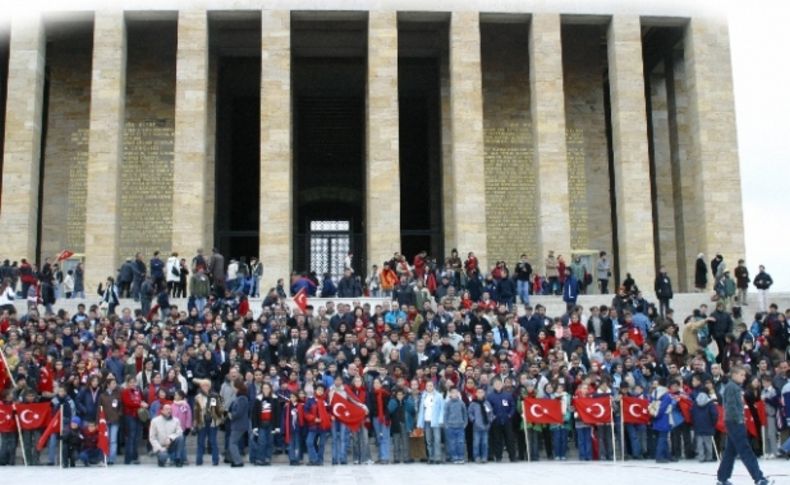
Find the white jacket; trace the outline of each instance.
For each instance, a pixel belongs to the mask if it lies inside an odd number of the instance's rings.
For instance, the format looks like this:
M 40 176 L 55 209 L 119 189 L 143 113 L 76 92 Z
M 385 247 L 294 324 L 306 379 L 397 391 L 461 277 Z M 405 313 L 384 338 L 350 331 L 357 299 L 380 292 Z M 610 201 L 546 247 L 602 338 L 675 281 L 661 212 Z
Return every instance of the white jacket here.
M 179 421 L 174 418 L 166 419 L 161 415 L 157 415 L 151 422 L 149 432 L 149 439 L 152 449 L 156 453 L 162 451 L 166 451 L 168 446 L 167 440 L 172 442 L 183 434 Z
M 168 257 L 165 267 L 165 276 L 167 282 L 180 282 L 180 266 L 178 258 L 174 256 Z M 174 275 L 172 269 L 175 268 L 179 275 Z

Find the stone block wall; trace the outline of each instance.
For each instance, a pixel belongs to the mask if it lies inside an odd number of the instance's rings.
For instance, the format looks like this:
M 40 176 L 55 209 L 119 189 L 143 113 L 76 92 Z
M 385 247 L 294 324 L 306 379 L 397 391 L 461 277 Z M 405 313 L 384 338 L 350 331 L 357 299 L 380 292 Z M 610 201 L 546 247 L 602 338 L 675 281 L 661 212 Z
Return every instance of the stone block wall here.
M 600 26 L 564 25 L 562 31 L 563 57 L 567 149 L 572 249 L 584 249 L 603 250 L 612 253 L 612 235 L 609 166 L 606 133 L 603 78 L 605 51 L 601 44 L 604 33 Z
M 511 267 L 519 260 L 519 255 L 526 252 L 532 261 L 539 261 L 538 248 L 536 167 L 534 161 L 533 139 L 530 110 L 528 42 L 528 26 L 524 24 L 482 24 L 481 28 L 483 84 L 483 94 L 485 165 L 486 214 L 488 261 L 492 264 L 499 260 L 506 260 Z
M 121 169 L 119 193 L 120 205 L 120 232 L 119 255 L 121 259 L 132 257 L 138 250 L 149 256 L 155 250 L 169 252 L 171 245 L 173 170 L 174 133 L 175 119 L 176 31 L 176 24 L 167 22 L 143 27 L 130 26 L 128 30 L 128 51 L 123 162 Z
M 47 53 L 47 67 L 49 75 L 49 86 L 47 132 L 45 144 L 41 249 L 41 258 L 52 257 L 65 248 L 79 254 L 85 251 L 85 216 L 87 189 L 87 168 L 88 156 L 92 45 L 90 34 L 83 37 L 51 43 Z

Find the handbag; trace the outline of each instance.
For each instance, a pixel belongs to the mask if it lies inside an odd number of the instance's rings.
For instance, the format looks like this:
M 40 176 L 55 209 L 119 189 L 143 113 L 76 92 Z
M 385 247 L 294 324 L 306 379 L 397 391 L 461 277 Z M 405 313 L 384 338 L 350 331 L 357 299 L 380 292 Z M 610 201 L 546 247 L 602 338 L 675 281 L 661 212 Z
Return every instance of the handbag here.
M 148 422 L 150 418 L 150 414 L 147 408 L 139 408 L 137 414 L 138 419 L 143 423 Z

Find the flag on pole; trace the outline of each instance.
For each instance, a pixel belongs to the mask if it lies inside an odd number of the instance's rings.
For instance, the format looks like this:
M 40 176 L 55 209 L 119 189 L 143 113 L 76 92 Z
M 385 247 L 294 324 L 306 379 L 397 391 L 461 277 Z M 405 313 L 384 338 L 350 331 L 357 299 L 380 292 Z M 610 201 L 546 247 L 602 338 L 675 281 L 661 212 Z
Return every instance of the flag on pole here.
M 14 403 L 13 407 L 18 416 L 21 429 L 25 431 L 37 430 L 44 427 L 48 421 L 51 409 L 50 403 Z
M 563 424 L 564 418 L 562 411 L 562 405 L 559 400 L 549 399 L 525 398 L 523 401 L 523 406 L 525 418 L 529 424 Z
M 43 449 L 47 444 L 49 437 L 54 433 L 60 433 L 61 428 L 62 410 L 60 408 L 52 418 L 44 431 L 41 436 L 36 446 L 39 451 Z
M 307 292 L 306 288 L 302 288 L 293 298 L 293 302 L 300 308 L 302 312 L 305 312 L 307 307 Z
M 623 422 L 626 424 L 646 425 L 650 423 L 651 419 L 648 409 L 649 403 L 647 399 L 627 396 L 623 396 L 622 401 L 622 410 Z
M 60 262 L 65 260 L 69 258 L 74 255 L 74 252 L 69 250 L 63 250 L 57 255 L 56 262 Z
M 612 423 L 612 416 L 611 401 L 609 397 L 598 397 L 596 398 L 574 398 L 573 402 L 578 415 L 583 422 L 589 425 L 602 425 Z
M 109 457 L 110 445 L 109 434 L 109 430 L 105 414 L 103 407 L 100 407 L 98 418 L 98 448 L 103 452 L 105 457 Z
M 330 402 L 332 415 L 338 420 L 349 427 L 353 431 L 360 429 L 366 418 L 366 410 L 362 407 L 354 402 L 344 397 L 337 392 L 333 392 Z

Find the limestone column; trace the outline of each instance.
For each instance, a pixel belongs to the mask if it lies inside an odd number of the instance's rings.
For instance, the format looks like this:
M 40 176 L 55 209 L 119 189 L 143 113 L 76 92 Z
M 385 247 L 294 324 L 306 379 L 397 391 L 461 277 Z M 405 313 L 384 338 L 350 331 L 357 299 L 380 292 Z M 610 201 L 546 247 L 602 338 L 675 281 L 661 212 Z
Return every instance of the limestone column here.
M 699 247 L 688 252 L 703 252 L 709 260 L 717 253 L 721 253 L 732 267 L 745 255 L 742 202 L 733 92 L 732 72 L 728 29 L 726 19 L 719 19 L 698 17 L 691 20 L 686 29 L 685 44 L 685 77 L 689 103 L 690 157 L 692 168 L 692 177 L 695 181 L 697 237 Z
M 0 253 L 12 260 L 23 258 L 35 261 L 36 256 L 37 227 L 43 97 L 46 40 L 44 25 L 39 17 L 34 20 L 13 18 L 11 23 L 10 48 L 8 67 L 7 92 L 2 187 L 0 203 L 0 226 L 4 233 L 0 240 Z
M 366 206 L 366 231 L 368 268 L 374 264 L 381 266 L 382 262 L 391 258 L 394 252 L 400 252 L 400 208 L 399 145 L 398 65 L 398 46 L 397 13 L 393 11 L 370 11 L 368 20 L 367 109 L 366 125 L 367 129 Z
M 450 29 L 450 113 L 452 121 L 452 140 L 451 185 L 443 190 L 452 190 L 451 215 L 455 246 L 463 259 L 470 250 L 478 256 L 482 272 L 488 271 L 487 250 L 487 233 L 485 211 L 486 204 L 484 164 L 483 116 L 482 95 L 481 46 L 479 12 L 452 12 Z
M 288 278 L 292 265 L 292 219 L 293 215 L 292 200 L 292 136 L 291 89 L 291 47 L 290 14 L 288 10 L 263 10 L 262 15 L 261 121 L 260 186 L 260 257 L 264 267 L 262 293 L 274 286 L 278 278 Z
M 125 112 L 126 58 L 127 47 L 125 19 L 122 11 L 95 11 L 94 28 L 89 135 L 89 149 L 87 173 L 86 218 L 85 250 L 86 256 L 85 272 L 85 287 L 91 289 L 109 275 L 115 276 L 118 263 L 119 227 L 120 210 L 119 201 L 120 168 L 123 160 L 123 140 Z
M 207 163 L 208 63 L 208 31 L 207 12 L 203 10 L 180 10 L 178 20 L 178 31 L 176 71 L 175 127 L 174 150 L 172 247 L 183 257 L 192 256 L 197 248 L 205 248 L 204 255 L 208 253 L 205 229 L 207 213 L 204 204 L 207 193 Z
M 638 16 L 616 16 L 612 18 L 608 31 L 607 40 L 612 124 L 612 140 L 614 156 L 617 233 L 619 248 L 619 272 L 621 281 L 629 271 L 641 287 L 649 287 L 655 276 L 653 229 L 648 147 L 640 20 Z
M 543 261 L 549 250 L 554 250 L 556 254 L 563 254 L 568 262 L 571 248 L 568 172 L 566 141 L 561 30 L 560 16 L 556 14 L 533 14 L 529 34 L 529 62 L 532 127 L 537 171 L 538 201 L 538 254 L 531 256 L 534 261 Z

